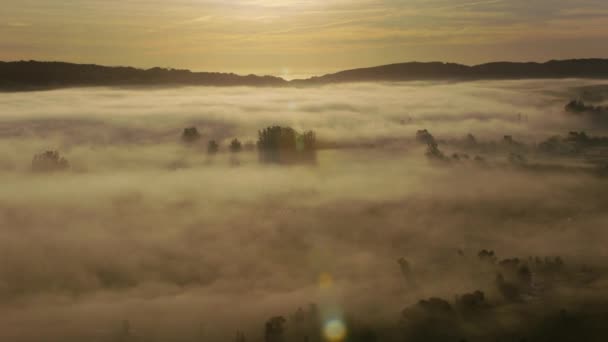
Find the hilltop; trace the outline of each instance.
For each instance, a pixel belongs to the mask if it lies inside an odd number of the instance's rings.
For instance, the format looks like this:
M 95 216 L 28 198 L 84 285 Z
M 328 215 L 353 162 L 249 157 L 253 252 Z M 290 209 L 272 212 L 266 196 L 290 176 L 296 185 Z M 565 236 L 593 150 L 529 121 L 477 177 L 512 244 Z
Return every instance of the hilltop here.
M 129 67 L 113 67 L 90 64 L 79 64 L 60 62 L 20 61 L 10 62 L 0 62 L 0 91 L 15 91 L 90 86 L 270 86 L 274 87 L 319 85 L 336 83 L 394 81 L 437 80 L 454 80 L 458 81 L 479 80 L 529 79 L 542 78 L 550 79 L 567 78 L 608 78 L 608 59 L 577 59 L 575 60 L 554 60 L 543 63 L 496 62 L 470 66 L 452 63 L 434 62 L 411 62 L 347 70 L 318 77 L 288 81 L 274 76 L 240 75 L 228 73 L 194 72 L 187 70 L 158 68 L 140 69 Z

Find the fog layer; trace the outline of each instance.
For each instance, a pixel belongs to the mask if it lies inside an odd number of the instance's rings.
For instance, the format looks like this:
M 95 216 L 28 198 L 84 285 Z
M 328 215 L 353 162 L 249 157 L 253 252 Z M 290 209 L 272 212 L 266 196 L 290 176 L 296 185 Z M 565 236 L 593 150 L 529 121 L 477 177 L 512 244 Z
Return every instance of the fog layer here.
M 601 263 L 608 255 L 606 178 L 598 177 L 583 158 L 551 161 L 573 169 L 548 168 L 538 172 L 508 164 L 509 155 L 498 150 L 485 150 L 486 166 L 471 164 L 438 165 L 425 158 L 425 147 L 415 142 L 416 131 L 428 128 L 446 153 L 459 152 L 460 145 L 451 143 L 471 133 L 481 141 L 501 141 L 506 134 L 532 147 L 551 136 L 575 130 L 603 136 L 608 128 L 600 123 L 564 113 L 564 104 L 603 82 L 539 80 L 467 83 L 354 84 L 313 88 L 276 89 L 266 88 L 86 89 L 0 94 L 0 337 L 3 341 L 110 341 L 118 338 L 127 320 L 132 339 L 151 341 L 231 341 L 238 329 L 252 341 L 263 340 L 264 324 L 271 316 L 288 315 L 315 302 L 321 310 L 371 326 L 397 327 L 403 309 L 429 297 L 452 297 L 482 289 L 492 299 L 496 290 L 479 271 L 477 256 L 480 249 L 494 250 L 501 258 L 560 257 L 572 268 L 590 267 L 596 274 L 592 281 L 558 283 L 549 300 L 533 299 L 530 311 L 540 315 L 579 308 L 584 303 L 605 304 L 608 277 Z M 274 124 L 315 131 L 320 145 L 316 165 L 260 165 L 255 151 L 231 155 L 227 147 L 231 138 L 255 142 L 258 130 Z M 31 172 L 32 156 L 47 150 L 57 150 L 71 163 L 68 171 L 48 174 Z M 186 146 L 179 141 L 182 129 L 194 125 L 203 135 L 200 144 Z M 409 284 L 396 261 L 403 257 L 409 262 L 416 286 Z M 220 154 L 207 156 L 205 143 L 212 138 L 220 143 Z M 525 321 L 507 309 L 504 318 Z

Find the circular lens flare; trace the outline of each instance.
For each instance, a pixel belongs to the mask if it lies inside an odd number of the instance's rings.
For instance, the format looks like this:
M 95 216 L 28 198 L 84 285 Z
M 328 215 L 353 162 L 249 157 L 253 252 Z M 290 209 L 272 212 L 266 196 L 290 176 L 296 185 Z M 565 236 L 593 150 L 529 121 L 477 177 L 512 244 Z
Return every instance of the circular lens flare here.
M 341 320 L 337 319 L 333 319 L 325 323 L 324 330 L 324 335 L 327 340 L 331 342 L 340 342 L 344 340 L 346 336 L 346 328 L 344 324 Z
M 324 290 L 330 289 L 333 285 L 333 280 L 332 276 L 328 273 L 324 272 L 319 275 L 319 287 Z

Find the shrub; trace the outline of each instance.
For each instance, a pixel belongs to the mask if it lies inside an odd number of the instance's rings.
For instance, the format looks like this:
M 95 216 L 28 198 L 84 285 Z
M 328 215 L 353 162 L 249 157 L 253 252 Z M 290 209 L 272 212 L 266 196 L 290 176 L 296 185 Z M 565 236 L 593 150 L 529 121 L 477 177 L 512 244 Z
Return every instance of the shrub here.
M 35 155 L 32 161 L 32 170 L 36 172 L 47 172 L 60 171 L 65 170 L 69 168 L 69 162 L 63 157 L 61 157 L 58 151 L 45 151 L 45 152 Z
M 230 151 L 234 153 L 237 153 L 242 151 L 242 146 L 241 142 L 237 139 L 236 138 L 232 140 L 230 146 Z
M 185 128 L 182 134 L 182 141 L 186 143 L 191 143 L 195 142 L 199 140 L 201 136 L 196 127 L 188 127 L 190 128 Z
M 208 153 L 211 154 L 216 154 L 219 150 L 219 146 L 217 142 L 214 140 L 210 140 L 208 144 Z

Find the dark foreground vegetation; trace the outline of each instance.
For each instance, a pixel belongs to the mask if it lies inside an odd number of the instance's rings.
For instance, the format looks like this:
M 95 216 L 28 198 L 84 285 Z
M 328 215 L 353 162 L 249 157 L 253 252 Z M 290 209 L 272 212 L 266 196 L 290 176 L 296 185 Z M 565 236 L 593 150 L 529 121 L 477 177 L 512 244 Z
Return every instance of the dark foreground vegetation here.
M 324 341 L 365 342 L 393 341 L 414 342 L 483 342 L 487 341 L 540 342 L 603 342 L 608 336 L 608 296 L 602 298 L 592 297 L 590 290 L 596 287 L 606 275 L 607 269 L 564 260 L 559 256 L 548 257 L 544 256 L 513 257 L 501 259 L 494 251 L 484 249 L 475 254 L 455 249 L 453 266 L 460 270 L 462 279 L 472 280 L 484 287 L 449 298 L 430 296 L 403 308 L 400 314 L 390 321 L 374 323 L 365 323 L 357 315 L 347 312 L 336 315 L 323 306 L 313 303 L 297 308 L 293 312 L 268 318 L 251 337 L 239 329 L 236 321 L 234 342 L 254 341 L 265 342 L 320 342 Z M 422 294 L 424 285 L 418 275 L 424 272 L 401 257 L 393 270 L 402 274 L 404 291 L 415 294 Z M 118 341 L 142 341 L 131 330 L 129 321 L 121 323 Z M 565 299 L 564 294 L 575 289 L 579 292 Z M 331 330 L 335 323 L 341 328 L 336 332 Z

